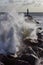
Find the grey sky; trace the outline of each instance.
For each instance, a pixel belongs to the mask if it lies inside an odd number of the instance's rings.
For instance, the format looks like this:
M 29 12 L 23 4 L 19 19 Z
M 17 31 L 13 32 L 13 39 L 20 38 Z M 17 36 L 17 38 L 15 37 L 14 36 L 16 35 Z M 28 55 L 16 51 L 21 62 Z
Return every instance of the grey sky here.
M 18 9 L 18 11 L 26 11 L 26 8 L 29 8 L 30 9 L 30 12 L 43 12 L 43 0 L 0 0 L 0 5 L 5 5 L 8 4 L 10 2 L 12 3 L 13 2 L 13 4 L 19 4 L 16 6 L 17 8 L 16 9 L 19 7 L 21 7 Z M 14 1 L 14 2 L 13 1 Z M 24 5 L 25 4 L 25 5 Z
M 43 0 L 4 0 L 0 0 L 0 5 L 3 4 L 5 4 L 9 2 L 10 1 L 10 2 L 14 1 L 14 3 L 21 4 L 23 3 L 26 4 L 28 3 L 31 4 L 33 3 L 38 5 L 39 4 L 43 4 Z

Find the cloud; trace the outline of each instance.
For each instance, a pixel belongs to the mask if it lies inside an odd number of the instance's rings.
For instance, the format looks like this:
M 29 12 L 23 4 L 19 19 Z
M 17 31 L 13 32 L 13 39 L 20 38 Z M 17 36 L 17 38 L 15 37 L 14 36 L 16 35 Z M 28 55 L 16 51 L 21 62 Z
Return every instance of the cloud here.
M 20 4 L 24 4 L 27 5 L 25 4 L 32 5 L 30 4 L 37 5 L 43 5 L 43 0 L 0 0 L 0 5 L 5 5 L 7 2 L 7 4 L 10 3 L 19 4 L 22 5 Z
M 0 0 L 0 5 L 4 5 L 4 4 L 8 3 L 8 0 Z

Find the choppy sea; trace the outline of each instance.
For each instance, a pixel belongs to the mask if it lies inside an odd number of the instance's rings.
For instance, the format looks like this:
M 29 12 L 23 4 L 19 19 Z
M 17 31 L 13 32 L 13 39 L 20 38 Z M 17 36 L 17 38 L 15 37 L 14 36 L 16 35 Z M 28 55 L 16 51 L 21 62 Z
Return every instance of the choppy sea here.
M 43 28 L 43 13 L 30 13 L 30 14 L 33 18 L 41 23 L 41 27 Z
M 40 24 L 41 22 L 41 26 L 43 29 L 43 12 L 32 12 L 30 13 L 29 11 L 29 13 L 35 20 L 39 21 Z M 27 13 L 25 12 L 18 12 L 21 13 Z

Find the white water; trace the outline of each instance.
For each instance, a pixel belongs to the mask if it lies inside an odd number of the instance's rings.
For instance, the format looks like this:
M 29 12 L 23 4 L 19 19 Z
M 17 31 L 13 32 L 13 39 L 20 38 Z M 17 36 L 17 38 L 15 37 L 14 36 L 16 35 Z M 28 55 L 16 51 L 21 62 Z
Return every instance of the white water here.
M 23 42 L 22 42 L 22 36 L 24 35 L 22 33 L 24 33 L 24 30 L 28 30 L 30 32 L 29 35 L 26 37 L 31 38 L 32 41 L 35 42 L 34 39 L 37 40 L 37 35 L 36 35 L 36 32 L 38 27 L 36 24 L 34 20 L 32 20 L 31 21 L 29 20 L 29 22 L 26 22 L 23 14 L 22 15 L 18 15 L 17 10 L 16 8 L 18 8 L 19 6 L 16 6 L 14 4 L 13 5 L 11 4 L 3 7 L 3 6 L 0 7 L 0 13 L 1 11 L 3 12 L 3 11 L 8 13 L 8 20 L 7 21 L 1 21 L 1 23 L 0 23 L 1 26 L 0 28 L 2 29 L 0 30 L 0 36 L 2 34 L 4 35 L 5 34 L 5 42 L 4 42 L 4 46 L 3 46 L 3 43 L 1 44 L 2 47 L 0 47 L 1 50 L 0 53 L 6 53 L 6 51 L 5 51 L 7 49 L 8 52 L 15 53 L 21 49 L 19 49 L 22 45 Z M 11 32 L 9 33 L 10 29 L 12 30 L 12 37 L 11 38 L 7 38 L 8 35 L 8 32 L 9 34 L 11 33 Z M 11 39 L 11 42 L 8 41 Z M 32 29 L 33 31 L 30 31 Z M 0 42 L 3 42 L 0 40 Z M 1 33 L 1 32 L 3 32 Z M 3 33 L 5 33 L 3 34 Z M 12 30 L 13 29 L 13 30 Z M 22 29 L 23 29 L 23 30 Z M 10 43 L 11 43 L 11 44 Z M 9 44 L 10 44 L 10 45 Z
M 34 65 L 43 65 L 43 58 L 39 58 L 36 62 L 36 64 Z

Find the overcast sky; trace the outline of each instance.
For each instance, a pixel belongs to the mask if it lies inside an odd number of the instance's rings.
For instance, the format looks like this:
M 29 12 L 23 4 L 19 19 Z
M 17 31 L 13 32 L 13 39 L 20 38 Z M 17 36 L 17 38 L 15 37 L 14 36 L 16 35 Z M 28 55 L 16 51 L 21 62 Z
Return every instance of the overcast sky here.
M 14 3 L 21 4 L 23 3 L 28 4 L 26 3 L 33 4 L 31 3 L 36 4 L 40 4 L 38 3 L 43 4 L 43 0 L 0 0 L 0 4 L 4 4 L 9 2 L 10 1 L 14 1 Z
M 19 4 L 17 5 L 17 9 L 20 5 L 20 9 L 18 10 L 22 11 L 25 11 L 27 7 L 28 8 L 31 10 L 29 11 L 35 12 L 33 11 L 37 12 L 35 11 L 42 12 L 43 12 L 43 0 L 0 0 L 0 5 L 5 5 L 9 3 L 13 3 L 12 2 L 15 4 Z M 22 7 L 22 5 L 23 5 L 23 6 Z M 28 5 L 29 6 L 27 6 L 27 5 Z M 25 8 L 25 6 L 26 6 L 26 7 Z

